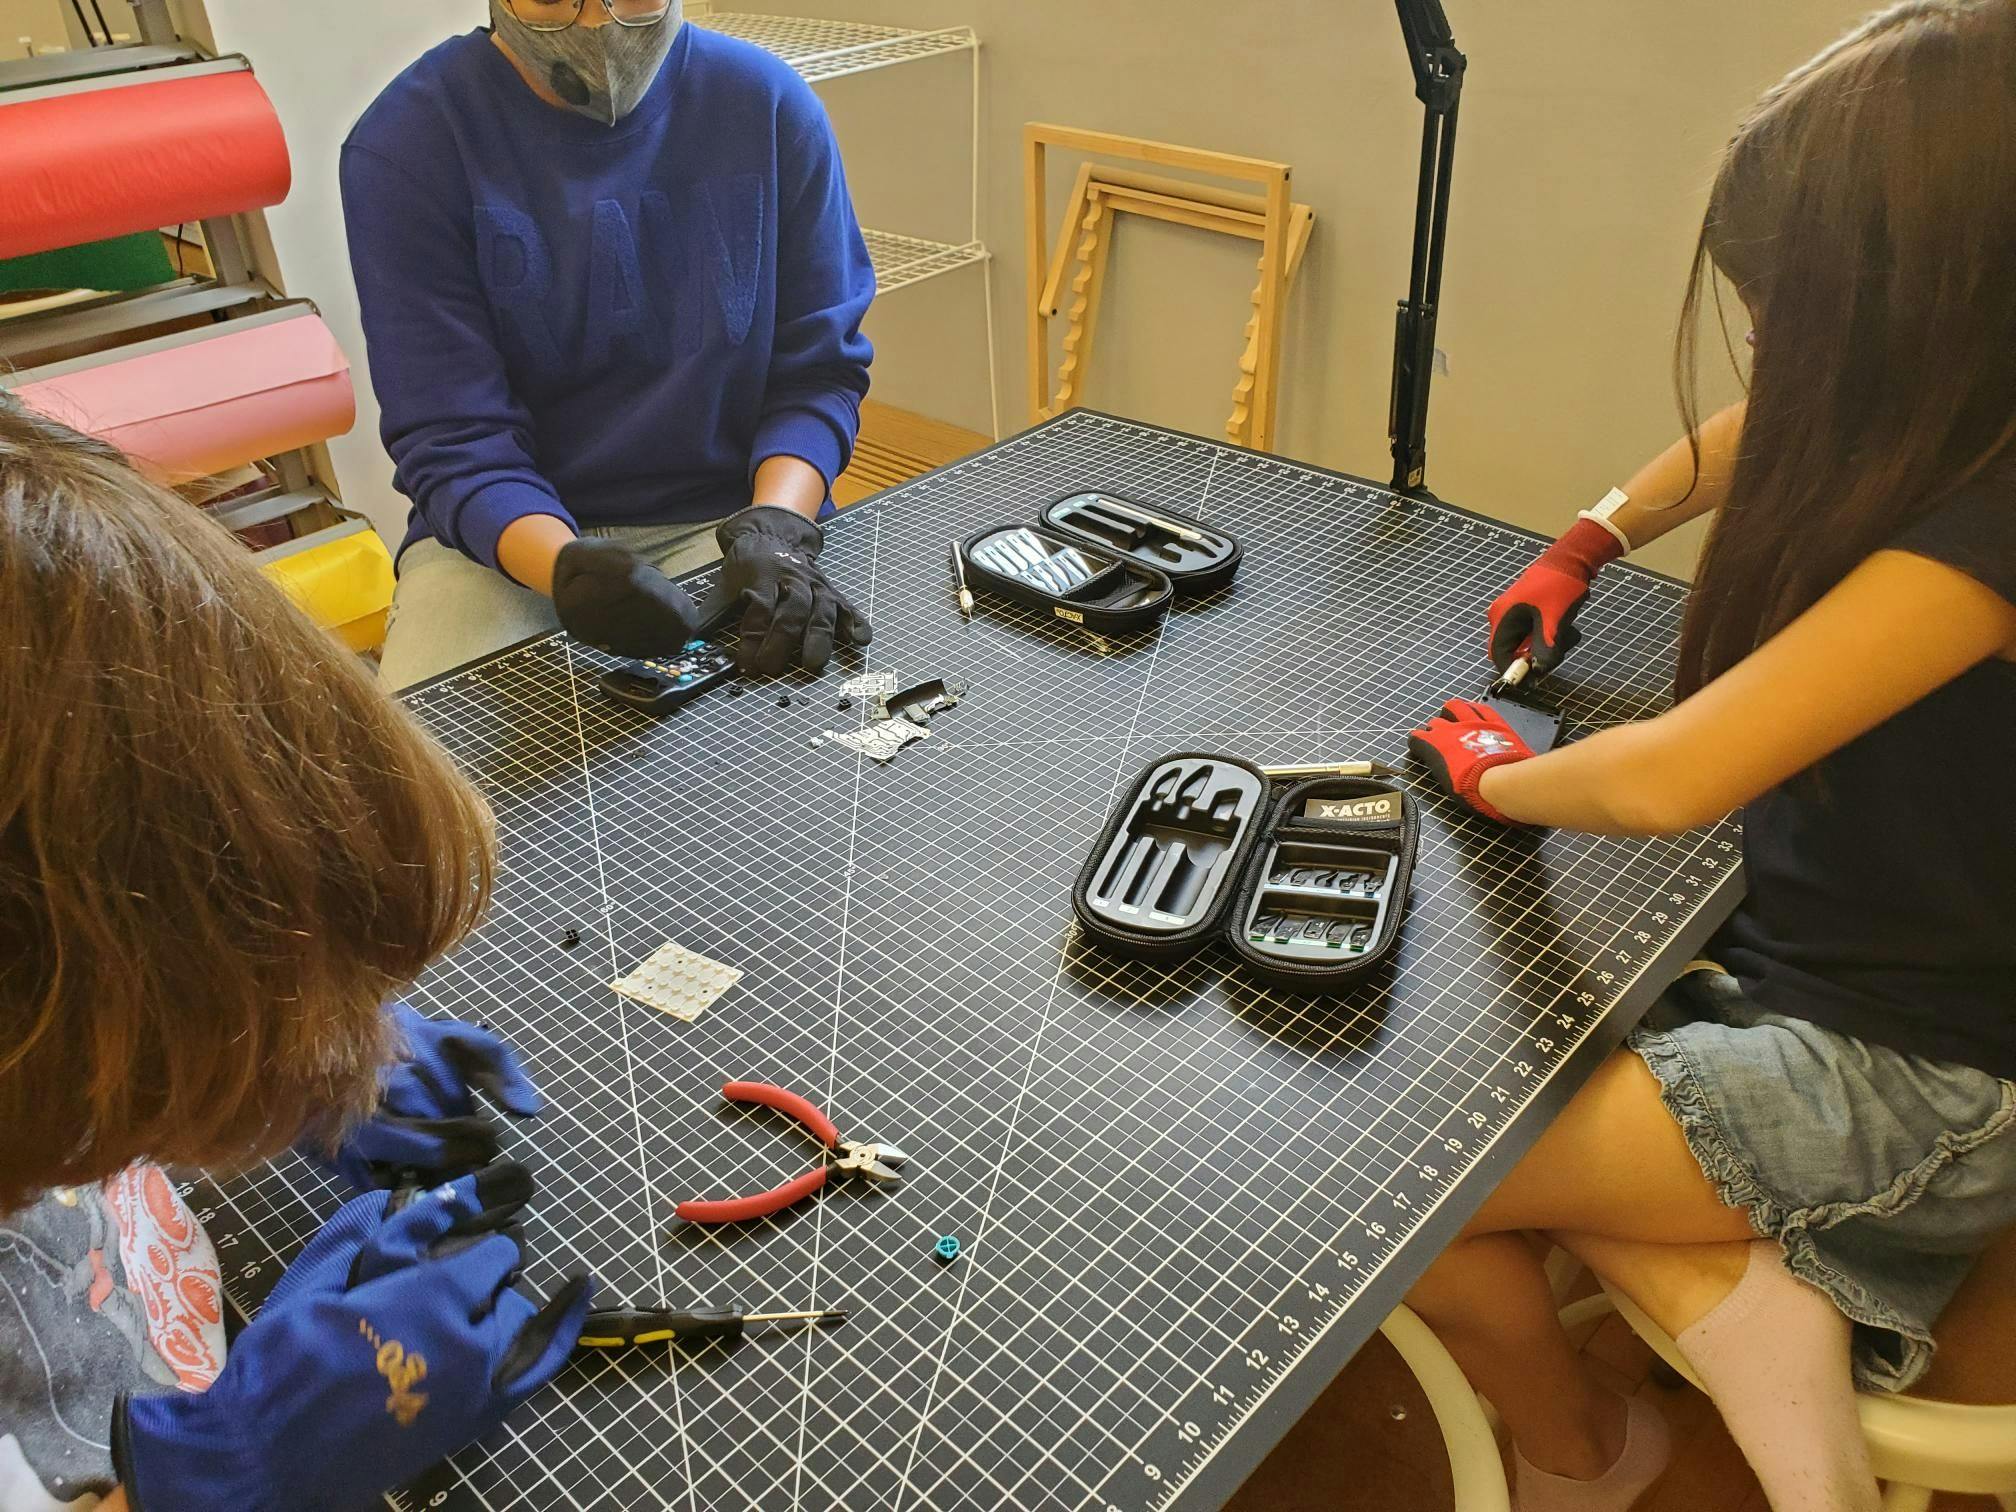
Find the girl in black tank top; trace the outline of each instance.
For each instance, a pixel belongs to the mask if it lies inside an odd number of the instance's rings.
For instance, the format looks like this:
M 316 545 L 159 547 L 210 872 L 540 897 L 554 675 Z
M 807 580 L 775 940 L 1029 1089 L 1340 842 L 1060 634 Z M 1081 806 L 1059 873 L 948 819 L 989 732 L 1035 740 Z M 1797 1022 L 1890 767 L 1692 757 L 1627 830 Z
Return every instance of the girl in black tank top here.
M 1745 401 L 1704 419 L 1683 395 L 1688 436 L 1591 509 L 1489 608 L 1491 659 L 1550 672 L 1577 643 L 1576 616 L 1603 564 L 1691 518 L 1714 514 L 1679 645 L 1675 703 L 1667 713 L 1535 756 L 1490 708 L 1454 699 L 1411 738 L 1414 755 L 1444 790 L 1495 822 L 1642 834 L 1682 831 L 1742 810 L 1748 897 L 1714 950 L 1581 1092 L 1409 1297 L 1512 1429 L 1522 1510 L 1626 1508 L 1664 1468 L 1664 1428 L 1644 1403 L 1623 1404 L 1589 1376 L 1557 1323 L 1533 1233 L 1569 1248 L 1670 1332 L 1716 1400 L 1776 1509 L 1875 1509 L 1879 1501 L 1851 1392 L 1908 1387 L 1930 1364 L 1934 1326 L 1980 1252 L 2016 1228 L 2016 536 L 2016 50 L 2016 5 L 2006 0 L 1908 0 L 1872 18 L 1766 93 L 1728 147 L 1711 195 L 1681 324 L 1684 373 L 1706 314 L 1747 311 L 1748 344 L 1711 331 L 1705 349 L 1746 353 Z

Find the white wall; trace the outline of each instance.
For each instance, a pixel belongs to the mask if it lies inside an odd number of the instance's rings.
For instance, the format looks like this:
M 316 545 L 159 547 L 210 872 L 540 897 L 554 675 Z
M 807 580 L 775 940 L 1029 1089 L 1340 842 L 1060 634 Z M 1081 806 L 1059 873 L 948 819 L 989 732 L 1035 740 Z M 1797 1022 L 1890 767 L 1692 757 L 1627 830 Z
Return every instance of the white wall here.
M 329 443 L 329 451 L 345 502 L 365 514 L 395 543 L 403 531 L 407 505 L 391 488 L 391 465 L 377 438 L 378 411 L 369 389 L 364 344 L 349 267 L 336 178 L 338 149 L 354 120 L 388 81 L 427 48 L 453 33 L 484 22 L 488 8 L 479 0 L 205 0 L 184 0 L 192 31 L 207 26 L 213 44 L 223 51 L 245 53 L 274 102 L 286 133 L 294 169 L 294 188 L 287 201 L 266 214 L 288 292 L 313 299 L 352 361 L 358 388 L 358 423 L 349 435 Z

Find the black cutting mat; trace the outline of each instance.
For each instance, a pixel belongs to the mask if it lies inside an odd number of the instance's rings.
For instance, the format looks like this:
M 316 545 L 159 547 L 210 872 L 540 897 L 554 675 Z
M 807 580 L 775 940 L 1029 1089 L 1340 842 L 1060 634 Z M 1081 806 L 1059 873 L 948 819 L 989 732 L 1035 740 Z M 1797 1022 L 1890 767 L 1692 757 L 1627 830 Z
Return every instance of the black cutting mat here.
M 1167 970 L 1103 959 L 1072 934 L 1069 884 L 1112 799 L 1144 762 L 1171 749 L 1223 750 L 1267 762 L 1402 756 L 1405 730 L 1450 694 L 1482 691 L 1483 607 L 1533 555 L 1529 534 L 1308 468 L 1082 411 L 908 485 L 833 525 L 825 562 L 877 625 L 868 667 L 969 682 L 969 698 L 887 768 L 810 739 L 864 716 L 835 709 L 838 675 L 706 698 L 661 722 L 606 704 L 593 689 L 602 658 L 551 637 L 429 686 L 410 703 L 492 797 L 504 842 L 496 905 L 483 931 L 414 990 L 422 1010 L 489 1021 L 521 1048 L 554 1108 L 515 1142 L 543 1175 L 528 1280 L 542 1288 L 585 1263 L 614 1298 L 853 1308 L 845 1326 L 674 1355 L 642 1351 L 573 1368 L 494 1436 L 395 1502 L 406 1508 L 1151 1508 L 1216 1505 L 1341 1366 L 1542 1122 L 1610 1046 L 1741 890 L 1732 826 L 1657 842 L 1507 833 L 1428 793 L 1412 908 L 1393 981 L 1327 1000 L 1281 998 L 1229 976 L 1216 952 Z M 950 586 L 949 542 L 985 525 L 1031 523 L 1046 500 L 1105 487 L 1230 530 L 1248 546 L 1239 581 L 1148 635 L 1105 641 L 1022 610 L 991 607 L 962 624 Z M 725 1109 L 719 1083 L 746 1076 L 804 1090 L 853 1137 L 889 1139 L 913 1153 L 908 1182 L 892 1192 L 851 1182 L 773 1219 L 726 1231 L 678 1226 L 678 1199 L 758 1190 L 807 1168 L 812 1144 L 781 1116 Z M 1604 574 L 1569 672 L 1571 731 L 1642 716 L 1663 705 L 1681 600 L 1678 584 L 1621 565 Z M 239 1305 L 250 1307 L 339 1198 L 298 1160 L 197 1191 Z M 605 985 L 667 939 L 743 968 L 743 983 L 691 1027 L 615 998 Z M 966 1246 L 949 1268 L 931 1255 L 945 1232 Z

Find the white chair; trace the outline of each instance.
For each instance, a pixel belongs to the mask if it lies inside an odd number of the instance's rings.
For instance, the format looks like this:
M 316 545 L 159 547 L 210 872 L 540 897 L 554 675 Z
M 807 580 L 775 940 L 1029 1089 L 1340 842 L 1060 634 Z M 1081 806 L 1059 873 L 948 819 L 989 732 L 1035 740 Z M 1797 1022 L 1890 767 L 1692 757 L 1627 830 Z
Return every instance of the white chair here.
M 1405 1305 L 1400 1305 L 1383 1323 L 1380 1330 L 1408 1367 L 1427 1398 L 1444 1441 L 1452 1472 L 1455 1512 L 1510 1512 L 1510 1496 L 1498 1445 L 1476 1393 L 1453 1358 L 1425 1323 Z
M 1876 1476 L 1887 1484 L 1884 1512 L 1926 1512 L 1935 1492 L 1996 1496 L 2005 1512 L 2016 1512 L 2016 1405 L 1964 1405 L 1920 1397 L 1863 1393 L 1857 1400 Z M 1567 1307 L 1562 1314 L 1563 1325 L 1573 1331 L 1614 1309 L 1662 1361 L 1698 1388 L 1700 1381 L 1671 1338 L 1626 1296 L 1605 1284 L 1604 1292 Z

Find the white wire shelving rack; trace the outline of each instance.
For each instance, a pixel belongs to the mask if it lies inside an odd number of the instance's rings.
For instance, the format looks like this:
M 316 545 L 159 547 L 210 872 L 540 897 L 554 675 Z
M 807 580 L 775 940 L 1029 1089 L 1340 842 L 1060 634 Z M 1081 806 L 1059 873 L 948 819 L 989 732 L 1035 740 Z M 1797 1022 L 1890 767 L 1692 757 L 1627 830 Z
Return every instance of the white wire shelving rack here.
M 977 36 L 969 26 L 927 31 L 819 18 L 712 12 L 693 16 L 696 23 L 766 48 L 793 66 L 810 83 L 916 60 L 978 48 Z
M 716 11 L 698 4 L 688 12 L 693 23 L 760 46 L 786 61 L 811 84 L 932 58 L 966 53 L 971 58 L 972 154 L 969 170 L 969 235 L 964 243 L 930 240 L 882 230 L 864 229 L 881 296 L 975 264 L 981 265 L 989 388 L 994 435 L 1002 434 L 991 276 L 985 267 L 992 257 L 980 236 L 980 42 L 969 26 L 929 30 L 902 28 L 831 19 Z
M 877 272 L 879 292 L 886 293 L 973 263 L 986 261 L 989 255 L 984 246 L 976 241 L 958 245 L 932 241 L 874 229 L 864 229 L 863 234 Z

